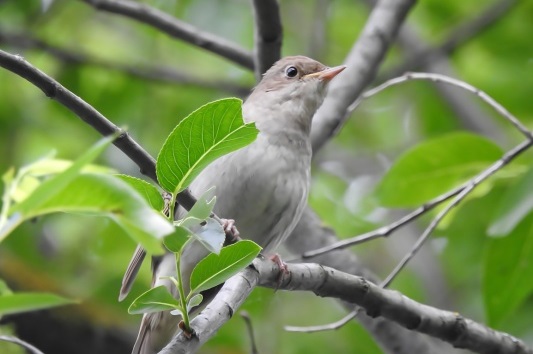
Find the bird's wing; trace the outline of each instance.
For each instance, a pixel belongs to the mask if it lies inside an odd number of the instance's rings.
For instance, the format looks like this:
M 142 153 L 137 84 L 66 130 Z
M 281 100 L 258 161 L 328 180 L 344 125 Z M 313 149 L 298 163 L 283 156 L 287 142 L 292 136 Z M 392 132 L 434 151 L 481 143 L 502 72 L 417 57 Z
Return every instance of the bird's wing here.
M 122 301 L 129 293 L 138 272 L 146 255 L 146 252 L 142 246 L 138 245 L 129 263 L 126 271 L 123 278 L 122 283 L 120 290 L 119 297 L 119 301 Z

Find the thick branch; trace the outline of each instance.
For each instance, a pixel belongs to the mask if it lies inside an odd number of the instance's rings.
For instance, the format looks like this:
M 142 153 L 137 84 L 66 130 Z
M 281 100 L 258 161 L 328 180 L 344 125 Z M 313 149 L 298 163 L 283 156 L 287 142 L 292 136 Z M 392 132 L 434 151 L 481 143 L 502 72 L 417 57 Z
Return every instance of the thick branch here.
M 254 44 L 255 44 L 254 52 L 255 71 L 256 79 L 260 79 L 262 74 L 266 72 L 281 56 L 282 34 L 282 27 L 278 3 L 277 0 L 253 0 L 253 11 L 255 22 Z
M 81 0 L 98 9 L 125 16 L 136 20 L 156 28 L 169 35 L 221 56 L 246 68 L 254 70 L 254 64 L 252 55 L 241 47 L 230 41 L 199 29 L 189 24 L 175 18 L 162 11 L 142 3 L 126 0 Z
M 348 67 L 338 78 L 331 83 L 328 96 L 314 118 L 312 133 L 312 143 L 314 152 L 318 151 L 335 133 L 345 120 L 347 107 L 359 96 L 367 85 L 372 82 L 383 59 L 391 44 L 394 40 L 408 12 L 415 4 L 416 0 L 381 0 L 373 9 L 360 37 L 343 63 Z
M 507 334 L 493 330 L 453 312 L 441 310 L 421 304 L 395 291 L 383 289 L 361 277 L 349 274 L 317 264 L 288 264 L 289 273 L 279 281 L 279 269 L 276 264 L 268 260 L 255 259 L 253 265 L 229 280 L 208 307 L 191 322 L 197 336 L 190 341 L 181 334 L 175 337 L 160 353 L 165 354 L 191 353 L 212 336 L 221 325 L 230 319 L 253 288 L 257 285 L 286 290 L 313 291 L 317 296 L 337 298 L 364 308 L 369 316 L 386 318 L 397 323 L 406 328 L 433 336 L 449 343 L 455 347 L 468 349 L 480 353 L 533 353 L 533 349 L 529 348 L 521 341 Z M 210 323 L 208 319 L 216 319 L 218 323 Z M 219 315 L 213 317 L 208 314 L 212 313 Z

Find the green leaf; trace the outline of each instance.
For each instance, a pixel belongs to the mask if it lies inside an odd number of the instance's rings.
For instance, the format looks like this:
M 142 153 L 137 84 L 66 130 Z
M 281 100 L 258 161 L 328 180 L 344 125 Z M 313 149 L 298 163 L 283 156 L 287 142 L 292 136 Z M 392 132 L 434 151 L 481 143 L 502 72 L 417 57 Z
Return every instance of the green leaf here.
M 167 249 L 172 252 L 177 253 L 181 252 L 182 248 L 189 239 L 192 233 L 187 229 L 183 227 L 179 226 L 175 226 L 175 231 L 169 235 L 164 238 L 164 243 Z
M 21 202 L 12 206 L 7 214 L 11 216 L 10 220 L 0 219 L 0 242 L 15 228 L 26 219 L 34 210 L 38 209 L 56 194 L 62 191 L 68 183 L 78 175 L 82 168 L 92 161 L 108 147 L 115 138 L 115 136 L 109 136 L 100 140 L 65 170 L 63 172 L 52 177 L 42 183 L 25 199 Z
M 203 300 L 203 296 L 200 294 L 196 294 L 192 296 L 192 297 L 187 303 L 187 312 L 189 313 L 191 310 L 192 309 L 197 306 L 200 305 Z
M 157 211 L 151 208 L 139 194 L 125 182 L 111 175 L 81 174 L 76 176 L 65 185 L 62 190 L 56 191 L 55 195 L 49 197 L 46 202 L 34 207 L 27 205 L 24 209 L 20 209 L 18 214 L 27 219 L 54 212 L 63 212 L 82 213 L 91 215 L 106 216 L 111 218 L 119 224 L 136 242 L 141 243 L 146 250 L 151 253 L 162 253 L 160 238 L 175 231 L 173 225 Z
M 155 186 L 141 179 L 132 176 L 121 174 L 114 175 L 127 183 L 132 187 L 151 205 L 153 209 L 160 211 L 164 210 L 164 201 L 160 193 Z
M 177 222 L 177 224 L 183 227 L 193 230 L 199 227 L 199 225 L 208 219 L 211 214 L 216 201 L 216 197 L 214 196 L 215 186 L 213 186 L 201 195 L 193 206 L 182 219 Z
M 173 297 L 173 296 L 165 286 L 161 285 L 147 291 L 135 299 L 128 309 L 129 314 L 138 314 L 149 313 L 172 310 L 176 309 L 180 309 L 179 301 Z
M 166 140 L 158 156 L 156 167 L 156 171 L 159 183 L 166 190 L 175 194 L 185 189 L 202 170 L 210 163 L 221 156 L 245 146 L 254 141 L 258 133 L 254 123 L 244 124 L 242 117 L 242 101 L 235 98 L 228 98 L 208 103 L 192 113 L 178 124 Z
M 488 139 L 468 133 L 461 132 L 448 135 L 419 144 L 400 157 L 386 174 L 378 186 L 376 192 L 378 198 L 382 205 L 390 207 L 410 207 L 419 205 L 447 191 L 472 177 L 500 158 L 502 154 L 501 149 Z
M 496 326 L 520 306 L 533 292 L 533 283 L 530 278 L 533 273 L 533 216 L 531 215 L 521 221 L 511 234 L 503 238 L 490 238 L 484 260 L 483 292 L 486 314 L 490 326 Z
M 37 310 L 77 303 L 77 300 L 68 299 L 54 294 L 46 293 L 24 293 L 20 292 L 18 293 L 4 294 L 0 296 L 0 315 L 4 315 L 13 314 Z
M 45 181 L 26 199 L 22 202 L 13 206 L 9 213 L 11 214 L 22 211 L 23 215 L 26 211 L 38 208 L 43 204 L 44 204 L 57 193 L 61 191 L 64 187 L 68 183 L 77 176 L 81 169 L 102 153 L 112 142 L 116 138 L 113 136 L 109 136 L 102 139 L 95 144 L 69 167 L 61 173 Z
M 209 289 L 222 283 L 250 264 L 260 251 L 262 247 L 249 240 L 243 240 L 222 249 L 219 255 L 214 254 L 210 254 L 197 264 L 192 273 L 190 281 L 191 293 L 197 293 Z
M 531 214 L 533 207 L 533 194 L 530 192 L 533 191 L 533 168 L 526 173 L 515 183 L 510 187 L 508 189 L 502 200 L 498 205 L 493 221 L 488 230 L 488 234 L 492 236 L 504 236 L 510 233 L 527 215 Z
M 216 201 L 215 190 L 215 185 L 201 195 L 191 209 L 187 212 L 186 217 L 193 217 L 202 221 L 207 219 L 211 214 Z

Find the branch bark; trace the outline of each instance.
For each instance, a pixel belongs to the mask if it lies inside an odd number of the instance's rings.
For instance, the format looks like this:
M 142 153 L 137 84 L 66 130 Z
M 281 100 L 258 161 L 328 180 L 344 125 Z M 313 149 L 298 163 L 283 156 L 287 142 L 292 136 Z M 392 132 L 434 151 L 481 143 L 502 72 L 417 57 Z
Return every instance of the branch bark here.
M 254 53 L 255 75 L 258 82 L 263 74 L 281 57 L 282 33 L 282 27 L 279 9 L 279 5 L 277 0 L 253 0 L 253 12 L 255 21 L 254 44 Z
M 191 341 L 182 334 L 177 335 L 159 354 L 179 354 L 192 353 L 202 345 L 224 323 L 229 320 L 256 285 L 279 289 L 295 291 L 313 291 L 317 296 L 337 298 L 364 308 L 369 316 L 386 318 L 397 323 L 410 330 L 427 334 L 447 342 L 457 348 L 464 348 L 479 353 L 509 353 L 532 354 L 533 350 L 521 341 L 507 334 L 493 330 L 464 317 L 457 313 L 437 309 L 417 302 L 404 296 L 398 292 L 381 288 L 362 277 L 356 276 L 317 264 L 287 264 L 289 273 L 279 281 L 280 270 L 276 264 L 268 260 L 255 259 L 252 265 L 229 280 L 210 304 L 191 323 L 196 332 L 196 336 Z M 211 323 L 209 319 L 216 319 L 217 323 Z
M 368 84 L 372 82 L 385 55 L 395 38 L 409 11 L 415 4 L 417 0 L 381 0 L 375 6 L 359 38 L 343 63 L 348 67 L 337 80 L 333 80 L 329 88 L 329 93 L 320 109 L 315 116 L 311 133 L 313 150 L 316 153 L 335 133 L 345 120 L 347 107 L 360 95 Z

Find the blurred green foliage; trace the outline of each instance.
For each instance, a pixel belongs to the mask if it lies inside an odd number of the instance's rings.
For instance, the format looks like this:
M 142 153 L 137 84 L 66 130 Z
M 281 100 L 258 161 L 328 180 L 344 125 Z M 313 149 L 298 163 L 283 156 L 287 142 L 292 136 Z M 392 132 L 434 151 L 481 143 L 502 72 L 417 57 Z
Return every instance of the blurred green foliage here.
M 38 0 L 9 0 L 0 2 L 0 49 L 21 55 L 95 107 L 117 125 L 126 127 L 133 137 L 154 156 L 178 121 L 200 106 L 215 99 L 235 95 L 222 84 L 217 88 L 145 79 L 100 65 L 69 62 L 19 40 L 7 40 L 6 34 L 39 39 L 54 46 L 98 60 L 136 67 L 168 67 L 209 82 L 229 81 L 244 87 L 253 87 L 253 74 L 215 55 L 173 39 L 149 27 L 119 16 L 100 12 L 79 1 L 57 0 L 44 12 Z M 505 193 L 521 178 L 532 161 L 530 151 L 490 181 L 491 188 L 467 198 L 441 226 L 425 248 L 426 255 L 410 267 L 390 286 L 427 304 L 456 311 L 527 340 L 533 337 L 530 321 L 533 305 L 527 270 L 531 268 L 532 257 L 520 258 L 522 262 L 501 264 L 505 259 L 514 260 L 530 249 L 532 213 L 525 213 L 522 224 L 501 239 L 491 239 L 487 233 Z M 360 105 L 339 135 L 315 159 L 311 204 L 324 221 L 345 238 L 389 223 L 398 213 L 382 207 L 372 189 L 401 153 L 422 142 L 464 129 L 465 125 L 431 83 L 411 82 L 390 89 Z M 128 302 L 149 288 L 151 274 L 145 264 L 128 300 L 117 303 L 121 278 L 135 245 L 116 225 L 105 220 L 69 215 L 55 215 L 24 224 L 0 246 L 0 275 L 14 289 L 28 291 L 48 291 L 84 301 L 68 316 L 81 317 L 97 326 L 120 328 L 133 335 L 141 317 L 127 315 Z M 500 20 L 455 50 L 449 58 L 456 76 L 485 91 L 512 112 L 528 127 L 533 127 L 533 48 L 530 37 L 533 30 L 533 1 L 521 1 Z M 99 138 L 96 132 L 63 107 L 45 97 L 40 90 L 3 68 L 0 72 L 0 166 L 2 172 L 13 166 L 22 166 L 56 149 L 60 158 L 75 159 Z M 356 322 L 334 333 L 298 334 L 283 332 L 282 325 L 314 325 L 336 320 L 345 315 L 333 301 L 315 298 L 312 294 L 284 293 L 258 288 L 244 306 L 251 316 L 261 352 L 303 353 L 326 347 L 335 352 L 379 353 L 379 349 Z M 329 65 L 340 64 L 359 34 L 369 13 L 364 3 L 342 0 L 330 2 L 327 14 L 316 11 L 319 1 L 283 0 L 281 4 L 284 33 L 283 55 L 315 53 L 315 58 Z M 253 21 L 249 1 L 149 1 L 144 1 L 205 30 L 235 41 L 250 50 L 253 42 Z M 441 43 L 456 25 L 472 20 L 487 4 L 478 2 L 421 0 L 407 20 L 429 46 Z M 422 231 L 430 218 L 426 217 L 387 239 L 354 249 L 375 273 L 385 276 Z M 250 349 L 242 320 L 236 315 L 202 351 L 206 353 L 246 353 Z M 522 140 L 513 128 L 474 95 L 469 102 L 481 110 L 484 120 L 505 138 L 495 142 L 505 151 Z M 99 161 L 124 173 L 141 176 L 134 164 L 115 148 L 110 148 Z M 396 46 L 386 59 L 386 69 L 398 65 L 409 52 Z M 322 43 L 309 35 L 317 22 L 324 21 L 326 30 Z M 507 307 L 492 308 L 514 290 L 520 300 Z M 522 272 L 518 282 L 489 283 L 493 273 L 501 278 Z M 410 194 L 417 195 L 417 185 L 413 185 Z

